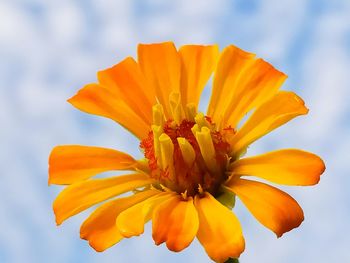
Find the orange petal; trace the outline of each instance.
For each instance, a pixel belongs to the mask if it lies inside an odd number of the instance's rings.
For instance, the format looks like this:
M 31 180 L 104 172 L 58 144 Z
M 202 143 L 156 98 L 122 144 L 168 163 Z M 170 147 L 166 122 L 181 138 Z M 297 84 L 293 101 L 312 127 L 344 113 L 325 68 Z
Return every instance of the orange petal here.
M 121 198 L 110 201 L 104 204 L 99 207 L 85 220 L 80 229 L 80 237 L 89 241 L 89 243 L 95 250 L 100 252 L 105 250 L 110 247 L 119 242 L 123 237 L 120 233 L 116 225 L 116 219 L 121 212 L 130 207 L 150 197 L 159 193 L 159 190 L 148 190 L 131 196 L 129 197 Z
M 106 117 L 114 120 L 127 129 L 140 139 L 146 138 L 150 129 L 148 124 L 148 120 L 143 119 L 138 115 L 119 97 L 113 92 L 102 86 L 98 84 L 89 84 L 80 90 L 79 90 L 77 94 L 68 100 L 73 106 L 83 111 L 88 113 Z
M 275 69 L 272 65 L 261 59 L 259 59 L 247 67 L 238 80 L 236 90 L 224 112 L 224 125 L 227 126 L 237 127 L 239 122 L 248 112 L 257 107 L 258 107 L 276 93 L 287 77 L 285 74 Z
M 116 224 L 119 231 L 123 236 L 128 238 L 133 236 L 137 236 L 141 235 L 144 231 L 144 224 L 149 221 L 152 217 L 153 209 L 158 205 L 170 198 L 175 194 L 171 192 L 163 192 L 159 194 L 145 200 L 131 207 L 120 213 L 121 214 L 117 217 Z
M 148 185 L 154 182 L 147 175 L 141 174 L 129 174 L 131 175 L 118 176 L 105 179 L 97 179 L 79 182 L 66 187 L 57 197 L 53 204 L 53 208 L 56 216 L 56 222 L 58 225 L 68 218 L 92 206 L 93 205 L 113 197 L 132 190 L 136 188 Z
M 232 45 L 230 45 L 224 49 L 219 59 L 216 70 L 214 76 L 213 86 L 212 91 L 210 102 L 208 108 L 207 115 L 211 117 L 217 124 L 221 122 L 222 115 L 229 102 L 229 99 L 235 91 L 234 87 L 238 77 L 245 67 L 251 63 L 255 60 L 255 55 L 244 51 Z
M 138 65 L 134 59 L 129 57 L 112 67 L 98 72 L 98 77 L 100 84 L 111 91 L 116 93 L 116 95 L 128 105 L 130 109 L 133 109 L 136 114 L 146 121 L 145 122 L 150 125 L 152 122 L 152 107 L 156 102 L 156 96 L 149 87 Z
M 189 103 L 194 103 L 197 107 L 198 105 L 201 93 L 206 84 L 210 77 L 216 65 L 217 59 L 219 54 L 219 50 L 217 45 L 204 46 L 198 45 L 185 45 L 180 48 L 179 53 L 181 60 L 181 94 L 182 98 L 183 106 L 185 106 Z
M 132 170 L 136 163 L 136 161 L 128 154 L 114 150 L 98 147 L 74 145 L 67 145 L 63 146 L 57 146 L 52 151 L 49 158 L 49 184 L 70 184 L 85 180 L 99 173 L 111 170 Z
M 224 50 L 219 62 L 218 67 L 215 74 L 212 97 L 208 111 L 208 115 L 213 117 L 214 122 L 221 123 L 225 127 L 229 125 L 236 127 L 240 119 L 248 112 L 261 104 L 275 93 L 286 79 L 286 75 L 278 71 L 270 64 L 261 59 L 255 59 L 255 55 L 244 51 L 234 46 L 229 46 Z
M 157 206 L 153 214 L 153 238 L 156 244 L 159 245 L 165 241 L 169 250 L 178 252 L 188 247 L 195 237 L 197 233 L 199 224 L 198 215 L 193 203 L 192 196 L 185 201 L 181 196 L 177 195 Z
M 282 236 L 285 233 L 299 226 L 304 219 L 303 212 L 298 203 L 290 196 L 286 193 L 278 189 L 263 183 L 242 179 L 232 180 L 227 186 L 227 189 L 233 192 L 241 199 L 244 204 L 257 220 L 266 227 L 275 232 L 278 237 Z
M 176 48 L 172 42 L 163 42 L 165 43 L 149 44 L 140 44 L 138 47 L 138 62 L 144 75 L 149 82 L 156 95 L 158 100 L 163 106 L 166 117 L 170 117 L 169 96 L 172 91 L 180 91 L 180 70 L 181 68 L 180 59 Z
M 284 150 L 274 151 L 258 156 L 241 159 L 234 162 L 231 168 L 233 175 L 250 175 L 259 177 L 275 183 L 286 185 L 313 185 L 318 183 L 320 179 L 320 175 L 324 172 L 325 168 L 324 162 L 317 155 L 307 152 L 295 149 L 286 149 Z M 235 181 L 235 178 L 231 179 Z
M 234 258 L 238 258 L 245 248 L 245 244 L 240 224 L 234 213 L 225 207 L 207 192 L 203 197 L 195 196 L 195 206 L 197 210 L 199 218 L 199 229 L 197 235 L 197 237 L 205 249 L 210 258 L 216 262 L 223 262 L 230 257 Z
M 309 110 L 304 106 L 304 101 L 293 92 L 281 91 L 260 106 L 237 132 L 230 143 L 233 149 L 233 155 L 236 156 L 241 152 L 246 149 L 247 146 L 259 138 L 280 126 L 297 116 L 307 114 Z

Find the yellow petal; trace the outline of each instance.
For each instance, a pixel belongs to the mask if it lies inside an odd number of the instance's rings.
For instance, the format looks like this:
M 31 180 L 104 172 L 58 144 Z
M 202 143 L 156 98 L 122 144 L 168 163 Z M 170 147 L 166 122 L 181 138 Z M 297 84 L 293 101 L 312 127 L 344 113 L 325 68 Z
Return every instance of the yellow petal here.
M 197 233 L 199 224 L 198 215 L 193 203 L 192 196 L 185 200 L 179 195 L 177 195 L 157 206 L 153 214 L 152 225 L 153 223 L 153 238 L 157 246 L 165 241 L 169 250 L 178 252 L 188 247 L 195 237 Z
M 53 204 L 53 208 L 56 216 L 56 222 L 58 225 L 68 218 L 92 206 L 93 205 L 113 197 L 132 190 L 136 188 L 148 185 L 154 181 L 146 175 L 142 174 L 129 174 L 131 175 L 118 176 L 105 179 L 97 179 L 79 182 L 66 187 L 57 197 Z
M 165 43 L 149 44 L 140 44 L 138 47 L 138 62 L 144 75 L 149 82 L 151 87 L 155 90 L 158 100 L 163 106 L 167 119 L 170 115 L 169 100 L 169 96 L 172 91 L 180 92 L 180 74 L 181 68 L 180 59 L 176 48 L 172 42 L 163 42 Z
M 117 217 L 116 224 L 120 232 L 123 236 L 128 238 L 133 236 L 137 236 L 141 235 L 144 231 L 144 224 L 149 221 L 152 217 L 153 209 L 164 201 L 172 197 L 175 194 L 171 192 L 163 192 L 159 194 L 149 198 L 140 203 L 133 206 L 120 213 L 121 214 Z
M 143 119 L 138 115 L 119 97 L 113 92 L 109 90 L 98 84 L 89 84 L 80 90 L 79 90 L 77 94 L 68 100 L 73 106 L 83 111 L 88 113 L 106 117 L 111 119 L 117 122 L 131 132 L 140 139 L 146 138 L 150 129 L 147 120 Z
M 302 222 L 304 218 L 302 209 L 294 199 L 286 193 L 278 189 L 263 183 L 242 179 L 239 179 L 232 181 L 227 185 L 227 189 L 231 191 L 237 195 L 248 209 L 259 222 L 274 232 L 279 237 L 285 233 L 299 226 Z
M 235 91 L 235 87 L 239 84 L 237 80 L 242 72 L 249 64 L 254 62 L 255 58 L 255 55 L 244 51 L 232 45 L 230 45 L 224 49 L 219 59 L 216 70 L 214 76 L 213 86 L 212 91 L 210 102 L 208 108 L 207 115 L 210 116 L 215 123 L 220 123 L 223 114 L 229 102 L 229 100 Z
M 131 196 L 129 197 L 121 198 L 110 201 L 104 204 L 99 207 L 85 220 L 80 229 L 80 237 L 89 241 L 89 244 L 97 251 L 101 252 L 119 242 L 123 237 L 120 233 L 116 225 L 116 219 L 121 212 L 130 207 L 150 197 L 159 193 L 159 190 L 148 190 Z
M 138 65 L 134 59 L 130 57 L 128 57 L 116 65 L 103 71 L 98 72 L 98 78 L 101 85 L 113 92 L 116 92 L 117 96 L 122 100 L 138 115 L 148 124 L 151 125 L 152 121 L 152 107 L 156 102 L 156 97 L 152 89 L 146 84 L 148 84 L 143 75 Z
M 320 179 L 320 175 L 324 172 L 325 168 L 324 162 L 317 155 L 307 152 L 295 149 L 286 149 L 271 152 L 258 156 L 241 159 L 233 163 L 232 167 L 231 167 L 233 175 L 250 175 L 262 178 L 275 183 L 286 185 L 313 185 L 318 183 Z
M 179 53 L 181 60 L 181 95 L 184 108 L 188 103 L 194 103 L 197 107 L 198 105 L 201 93 L 206 84 L 210 77 L 216 65 L 217 59 L 219 54 L 219 50 L 217 45 L 202 46 L 200 45 L 185 45 L 180 48 Z
M 212 196 L 206 192 L 204 197 L 195 196 L 195 206 L 197 210 L 199 218 L 199 229 L 197 235 L 198 239 L 205 249 L 210 258 L 216 262 L 223 262 L 230 257 L 234 258 L 238 258 L 245 248 L 245 244 L 240 224 L 234 213 L 225 207 Z
M 111 170 L 132 170 L 136 163 L 136 161 L 128 154 L 114 150 L 98 147 L 74 145 L 67 145 L 63 146 L 57 146 L 52 151 L 49 158 L 49 184 L 70 184 L 87 179 L 99 173 Z
M 233 155 L 237 155 L 241 152 L 245 150 L 247 146 L 259 138 L 280 126 L 297 116 L 307 114 L 308 110 L 304 105 L 304 101 L 293 92 L 281 91 L 260 106 L 237 132 L 230 143 L 233 150 Z

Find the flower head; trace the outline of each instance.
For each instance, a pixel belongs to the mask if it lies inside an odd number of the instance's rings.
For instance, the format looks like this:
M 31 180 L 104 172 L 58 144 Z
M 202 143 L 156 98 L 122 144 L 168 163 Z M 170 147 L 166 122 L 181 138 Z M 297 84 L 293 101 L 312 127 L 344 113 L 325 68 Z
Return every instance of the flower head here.
M 142 234 L 147 221 L 152 220 L 153 239 L 157 245 L 165 242 L 171 251 L 180 251 L 187 247 L 196 236 L 212 260 L 222 263 L 230 257 L 238 258 L 245 247 L 240 223 L 232 210 L 236 195 L 259 222 L 280 236 L 284 233 L 300 225 L 303 220 L 303 211 L 295 200 L 283 191 L 264 183 L 245 179 L 254 176 L 276 184 L 305 186 L 317 184 L 325 168 L 323 161 L 314 154 L 295 149 L 278 150 L 253 157 L 243 157 L 249 145 L 261 137 L 297 116 L 307 114 L 308 110 L 302 99 L 292 92 L 278 90 L 287 77 L 268 63 L 232 45 L 227 47 L 220 53 L 217 46 L 186 45 L 177 50 L 172 42 L 138 46 L 138 62 L 130 57 L 108 69 L 98 72 L 98 83 L 88 84 L 69 100 L 72 105 L 85 112 L 110 118 L 123 126 L 140 139 L 140 146 L 145 158 L 137 161 L 128 154 L 115 150 L 98 147 L 73 145 L 59 146 L 53 149 L 49 161 L 49 184 L 69 185 L 59 194 L 53 205 L 57 224 L 61 224 L 64 220 L 96 204 L 103 202 L 83 223 L 80 230 L 81 237 L 87 240 L 94 249 L 101 252 L 123 239 Z M 198 104 L 202 90 L 214 72 L 211 98 L 206 115 L 198 110 Z M 94 175 L 111 170 L 126 170 L 130 172 L 125 175 L 99 179 L 91 179 Z M 241 123 L 248 112 L 250 117 Z M 125 197 L 117 197 L 125 193 L 131 193 Z

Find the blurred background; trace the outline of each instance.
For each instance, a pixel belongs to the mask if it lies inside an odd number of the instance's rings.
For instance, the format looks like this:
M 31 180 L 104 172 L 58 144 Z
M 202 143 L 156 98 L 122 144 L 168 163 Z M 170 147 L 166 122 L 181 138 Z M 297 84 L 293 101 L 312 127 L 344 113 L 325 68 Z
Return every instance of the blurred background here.
M 241 263 L 266 262 L 272 263 L 289 262 L 350 262 L 350 193 L 349 154 L 350 144 L 350 1 L 346 0 L 284 0 L 191 0 L 164 1 L 158 0 L 86 0 L 77 1 L 1 0 L 0 5 L 0 234 L 0 262 L 206 262 L 210 261 L 197 241 L 181 253 L 170 253 L 164 245 L 157 247 L 153 244 L 149 224 L 143 237 L 127 239 L 103 253 L 97 253 L 79 238 L 79 226 L 90 211 L 72 218 L 60 227 L 56 227 L 51 205 L 61 187 L 47 185 L 47 158 L 53 146 L 60 144 L 78 144 L 104 146 L 130 152 L 136 157 L 141 157 L 136 139 L 110 120 L 81 113 L 65 101 L 85 84 L 96 80 L 96 71 L 112 66 L 128 55 L 135 56 L 137 44 L 172 40 L 178 47 L 187 43 L 209 44 L 218 43 L 221 49 L 232 43 L 265 59 L 290 76 L 282 89 L 294 90 L 303 97 L 310 110 L 309 115 L 298 118 L 250 146 L 249 155 L 281 148 L 300 148 L 317 153 L 325 159 L 327 169 L 319 185 L 312 187 L 282 187 L 298 200 L 305 212 L 305 221 L 300 227 L 278 239 L 274 234 L 259 224 L 238 201 L 235 211 L 241 220 L 246 240 L 246 250 L 241 257 Z M 205 90 L 201 105 L 208 101 L 209 87 Z

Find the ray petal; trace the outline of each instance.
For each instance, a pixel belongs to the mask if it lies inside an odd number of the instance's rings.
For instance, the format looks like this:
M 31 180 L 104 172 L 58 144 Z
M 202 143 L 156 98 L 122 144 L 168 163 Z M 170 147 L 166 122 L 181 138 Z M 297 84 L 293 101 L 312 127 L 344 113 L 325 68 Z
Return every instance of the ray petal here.
M 294 118 L 300 115 L 304 115 L 308 113 L 308 109 L 306 108 L 303 100 L 293 92 L 281 91 L 260 106 L 237 132 L 230 143 L 233 150 L 232 155 L 236 156 L 243 151 L 252 143 L 261 137 L 275 129 Z
M 177 195 L 172 198 L 164 202 L 155 209 L 152 222 L 153 226 L 153 238 L 157 246 L 165 241 L 169 250 L 178 252 L 188 247 L 196 236 L 199 224 L 198 215 L 193 203 L 193 198 L 189 197 L 186 201 L 179 195 Z
M 197 237 L 205 249 L 209 257 L 216 262 L 223 262 L 229 258 L 238 258 L 245 248 L 245 244 L 240 224 L 234 213 L 217 201 L 213 196 L 206 192 L 204 197 L 195 196 L 195 206 L 197 210 L 199 218 L 199 229 L 197 235 Z
M 147 190 L 128 197 L 115 199 L 104 204 L 99 207 L 85 220 L 80 229 L 80 234 L 81 238 L 88 240 L 90 245 L 97 251 L 101 252 L 112 246 L 117 243 L 124 238 L 120 233 L 116 225 L 116 219 L 121 212 L 138 203 L 143 201 L 152 196 L 159 194 L 159 190 Z
M 230 182 L 227 186 L 227 189 L 231 191 L 237 195 L 252 214 L 260 223 L 274 232 L 279 237 L 285 233 L 299 226 L 304 219 L 303 211 L 297 202 L 290 196 L 286 193 L 276 188 L 263 183 L 242 179 L 238 179 Z
M 318 184 L 321 175 L 325 169 L 325 165 L 321 158 L 314 154 L 296 149 L 285 149 L 281 150 L 275 151 L 252 157 L 244 158 L 238 160 L 233 163 L 231 167 L 233 176 L 232 180 L 234 180 L 234 175 L 249 175 L 259 177 L 274 183 L 285 185 L 293 185 L 304 186 Z
M 53 207 L 56 217 L 57 224 L 59 225 L 68 218 L 98 203 L 113 197 L 132 190 L 139 187 L 147 186 L 154 181 L 144 174 L 129 174 L 131 175 L 118 176 L 105 179 L 96 179 L 79 182 L 66 187 L 57 197 L 53 203 Z
M 137 162 L 128 154 L 115 150 L 99 147 L 75 145 L 66 145 L 62 146 L 56 146 L 52 151 L 49 158 L 49 184 L 70 184 L 85 180 L 99 173 L 114 170 L 133 170 Z

